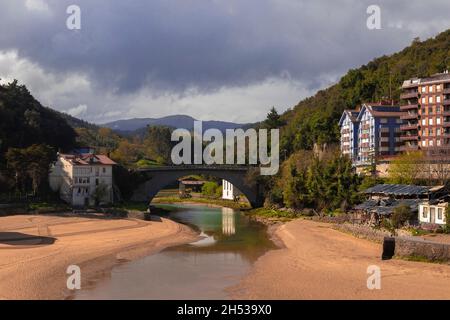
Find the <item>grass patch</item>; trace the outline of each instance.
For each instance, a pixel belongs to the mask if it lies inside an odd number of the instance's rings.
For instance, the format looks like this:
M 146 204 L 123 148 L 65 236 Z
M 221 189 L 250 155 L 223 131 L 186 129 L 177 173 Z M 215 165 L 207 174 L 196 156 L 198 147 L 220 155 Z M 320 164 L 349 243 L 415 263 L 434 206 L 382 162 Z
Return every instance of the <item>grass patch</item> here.
M 28 205 L 29 209 L 38 213 L 52 213 L 64 211 L 71 211 L 72 207 L 67 204 L 59 202 L 35 202 Z
M 427 230 L 420 229 L 414 228 L 413 228 L 408 231 L 410 231 L 412 236 L 419 236 L 428 235 L 432 233 L 433 232 L 431 232 Z
M 441 259 L 433 259 L 420 255 L 408 255 L 410 256 L 405 256 L 397 257 L 403 260 L 417 262 L 435 263 L 439 263 L 439 264 L 447 262 L 445 260 Z
M 250 209 L 250 207 L 247 203 L 237 202 L 222 199 L 200 198 L 188 198 L 184 199 L 177 197 L 158 197 L 153 199 L 152 204 L 163 203 L 195 203 L 209 205 L 214 205 L 232 208 L 234 209 L 243 210 Z
M 256 208 L 258 209 L 253 209 L 249 211 L 248 210 L 248 214 L 267 218 L 285 219 L 288 220 L 296 218 L 298 218 L 300 215 L 293 212 L 283 211 L 274 209 L 264 208 Z
M 127 210 L 130 211 L 147 211 L 148 208 L 148 204 L 147 203 L 133 202 L 124 202 L 126 203 L 117 204 L 113 206 L 114 208 Z

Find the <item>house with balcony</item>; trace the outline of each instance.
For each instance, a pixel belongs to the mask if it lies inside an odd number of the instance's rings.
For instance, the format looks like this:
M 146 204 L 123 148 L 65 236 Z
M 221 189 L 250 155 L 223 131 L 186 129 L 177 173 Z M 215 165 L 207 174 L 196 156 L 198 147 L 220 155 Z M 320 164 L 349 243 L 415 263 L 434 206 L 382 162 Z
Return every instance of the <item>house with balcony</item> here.
M 75 152 L 71 154 L 58 154 L 56 161 L 50 170 L 49 175 L 49 182 L 52 190 L 59 193 L 61 199 L 70 204 L 77 207 L 112 203 L 114 199 L 113 194 L 113 167 L 116 163 L 108 157 L 104 155 L 97 155 L 93 153 L 79 153 Z
M 375 163 L 376 159 L 393 156 L 399 153 L 401 145 L 400 134 L 400 127 L 402 123 L 402 119 L 403 113 L 398 106 L 381 103 L 365 103 L 362 106 L 357 118 L 359 123 L 358 136 L 357 159 L 353 162 L 357 166 L 366 166 Z
M 439 155 L 450 155 L 450 75 L 447 70 L 446 72 L 437 74 L 424 78 L 415 78 L 404 81 L 402 86 L 401 101 L 401 110 L 406 113 L 401 117 L 404 122 L 401 127 L 402 151 L 406 152 L 410 151 L 425 150 L 428 156 Z
M 344 110 L 339 122 L 340 132 L 340 139 L 341 153 L 349 157 L 352 161 L 352 162 L 357 160 L 358 152 L 358 137 L 359 123 L 357 119 L 360 110 Z

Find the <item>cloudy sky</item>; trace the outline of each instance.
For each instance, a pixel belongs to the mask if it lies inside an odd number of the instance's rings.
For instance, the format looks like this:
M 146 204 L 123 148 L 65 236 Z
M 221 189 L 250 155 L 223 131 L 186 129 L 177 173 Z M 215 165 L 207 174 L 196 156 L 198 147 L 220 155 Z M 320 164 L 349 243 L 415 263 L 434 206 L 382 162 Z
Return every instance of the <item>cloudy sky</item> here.
M 203 120 L 215 119 L 242 122 L 253 122 L 263 119 L 269 108 L 274 105 L 282 112 L 302 99 L 335 82 L 350 68 L 359 66 L 378 56 L 395 52 L 410 44 L 415 36 L 424 39 L 450 28 L 450 1 L 446 0 L 327 0 L 136 0 L 130 1 L 106 0 L 0 0 L 0 78 L 5 82 L 15 78 L 28 86 L 34 96 L 47 106 L 96 123 L 135 117 L 157 117 L 174 114 L 188 114 Z M 77 4 L 81 10 L 81 30 L 69 30 L 66 25 L 68 5 Z M 381 10 L 381 30 L 367 29 L 367 6 L 377 4 Z

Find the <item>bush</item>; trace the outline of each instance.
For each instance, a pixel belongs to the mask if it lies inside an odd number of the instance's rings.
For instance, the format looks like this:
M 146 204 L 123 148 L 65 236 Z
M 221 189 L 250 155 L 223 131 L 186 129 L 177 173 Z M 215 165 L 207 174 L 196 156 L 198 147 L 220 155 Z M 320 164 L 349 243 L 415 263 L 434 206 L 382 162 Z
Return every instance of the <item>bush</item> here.
M 211 197 L 215 197 L 217 194 L 217 190 L 219 187 L 219 185 L 215 182 L 206 182 L 202 187 L 202 194 L 205 196 Z
M 391 218 L 392 226 L 396 229 L 400 228 L 405 225 L 405 223 L 412 219 L 414 216 L 409 206 L 405 205 L 401 205 L 395 208 Z

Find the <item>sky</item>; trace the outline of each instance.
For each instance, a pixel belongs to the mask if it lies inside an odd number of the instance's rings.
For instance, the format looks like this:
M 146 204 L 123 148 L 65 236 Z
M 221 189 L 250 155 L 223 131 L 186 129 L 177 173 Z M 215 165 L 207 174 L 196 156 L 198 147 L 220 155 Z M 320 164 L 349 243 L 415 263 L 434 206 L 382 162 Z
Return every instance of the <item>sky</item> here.
M 296 105 L 299 101 L 334 83 L 351 68 L 356 68 L 381 55 L 394 53 L 409 45 L 415 37 L 426 39 L 450 28 L 450 1 L 446 0 L 307 0 L 136 0 L 130 1 L 108 0 L 0 0 L 0 81 L 4 83 L 16 79 L 27 87 L 42 104 L 94 123 L 103 123 L 119 119 L 155 117 L 177 114 L 188 114 L 200 120 L 219 120 L 243 123 L 261 121 L 273 105 L 281 112 Z M 80 29 L 68 29 L 66 20 L 72 16 L 66 10 L 71 4 L 80 7 Z M 380 9 L 380 29 L 369 29 L 366 22 L 373 12 L 367 13 L 369 5 L 377 5 Z

